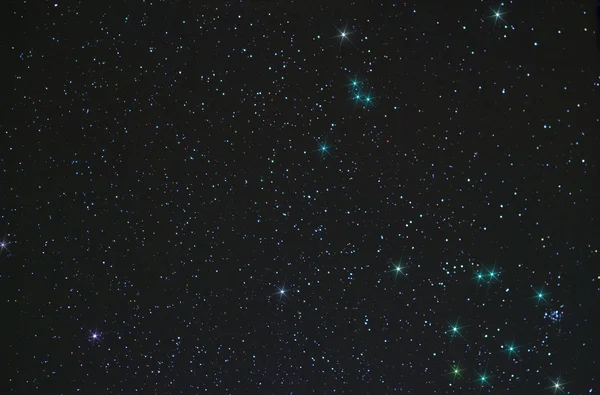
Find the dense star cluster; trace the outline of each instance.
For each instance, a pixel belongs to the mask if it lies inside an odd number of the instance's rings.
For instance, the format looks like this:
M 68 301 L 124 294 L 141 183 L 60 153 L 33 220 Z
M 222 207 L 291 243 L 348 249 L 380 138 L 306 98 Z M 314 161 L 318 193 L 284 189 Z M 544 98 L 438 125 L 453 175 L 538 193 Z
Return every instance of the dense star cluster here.
M 2 394 L 480 394 L 600 394 L 597 317 L 600 300 L 600 182 L 597 159 L 600 148 L 600 65 L 595 2 L 527 1 L 494 2 L 302 1 L 187 1 L 65 2 L 58 0 L 12 4 L 9 40 L 2 63 L 8 68 L 0 128 L 0 273 L 5 319 Z

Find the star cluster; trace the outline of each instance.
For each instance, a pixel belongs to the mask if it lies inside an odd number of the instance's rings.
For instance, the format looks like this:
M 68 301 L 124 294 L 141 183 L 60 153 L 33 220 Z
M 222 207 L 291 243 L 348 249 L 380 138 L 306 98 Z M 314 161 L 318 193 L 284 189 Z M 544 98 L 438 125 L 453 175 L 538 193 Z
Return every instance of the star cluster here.
M 596 319 L 600 296 L 598 175 L 600 59 L 596 46 L 595 4 L 467 1 L 459 3 L 245 1 L 206 2 L 145 0 L 109 5 L 102 2 L 23 2 L 9 6 L 12 30 L 4 59 L 7 86 L 1 122 L 0 273 L 6 324 L 2 393 L 13 394 L 331 394 L 466 394 L 471 393 L 578 394 L 599 392 Z

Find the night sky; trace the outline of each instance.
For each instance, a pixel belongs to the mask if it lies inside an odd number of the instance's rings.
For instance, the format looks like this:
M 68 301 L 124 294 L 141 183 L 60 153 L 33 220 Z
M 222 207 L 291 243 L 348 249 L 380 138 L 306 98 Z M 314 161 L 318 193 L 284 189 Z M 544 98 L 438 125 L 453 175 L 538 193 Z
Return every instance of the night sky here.
M 69 2 L 59 0 L 12 3 L 5 32 L 2 108 L 0 150 L 0 285 L 3 296 L 2 394 L 393 394 L 600 394 L 598 347 L 600 300 L 600 176 L 600 58 L 596 1 L 427 1 L 412 2 L 191 1 Z

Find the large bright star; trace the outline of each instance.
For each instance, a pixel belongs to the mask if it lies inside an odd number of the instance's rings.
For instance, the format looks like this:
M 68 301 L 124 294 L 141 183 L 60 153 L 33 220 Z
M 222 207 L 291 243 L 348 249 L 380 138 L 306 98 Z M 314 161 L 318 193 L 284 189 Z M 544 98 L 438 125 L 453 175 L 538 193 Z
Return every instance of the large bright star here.
M 321 155 L 321 157 L 325 157 L 323 156 L 328 155 L 332 156 L 331 155 L 330 149 L 333 147 L 325 142 L 321 142 L 319 143 L 319 147 L 317 150 Z
M 493 14 L 487 18 L 494 18 L 494 25 L 493 29 L 494 31 L 499 19 L 500 20 L 506 24 L 506 22 L 502 17 L 502 15 L 504 15 L 508 12 L 501 12 L 501 6 L 499 6 L 497 10 L 494 10 L 494 9 L 490 7 L 491 11 L 492 9 Z
M 550 379 L 552 386 L 546 388 L 549 389 L 553 389 L 555 395 L 559 390 L 561 393 L 565 393 L 564 389 L 563 388 L 566 383 L 561 382 L 560 375 L 556 381 Z
M 519 347 L 514 344 L 514 340 L 512 343 L 505 343 L 503 347 L 505 352 L 509 355 L 508 356 L 509 359 L 514 355 L 518 356 L 518 349 Z
M 446 374 L 451 375 L 454 382 L 457 378 L 463 378 L 462 373 L 465 369 L 461 368 L 460 364 L 457 363 L 456 365 L 450 365 L 451 370 Z
M 482 373 L 477 373 L 479 377 L 477 380 L 480 384 L 482 388 L 485 384 L 490 385 L 489 380 L 491 377 L 487 375 L 487 372 L 485 371 Z
M 349 42 L 354 46 L 355 46 L 353 42 L 349 39 L 349 36 L 354 33 L 356 32 L 352 31 L 349 31 L 347 25 L 347 23 L 342 30 L 336 27 L 339 33 L 340 34 L 334 37 L 340 39 L 340 43 L 339 47 L 341 48 L 342 45 L 344 41 L 348 41 Z
M 463 326 L 459 326 L 458 322 L 458 318 L 455 323 L 448 323 L 448 325 L 449 329 L 445 332 L 448 334 L 453 338 L 459 336 L 457 337 L 462 337 L 464 340 L 463 334 L 462 336 L 461 330 L 465 327 Z
M 537 299 L 537 303 L 536 306 L 539 306 L 541 302 L 542 303 L 547 303 L 546 296 L 550 293 L 544 292 L 543 287 L 539 288 L 541 289 L 534 289 L 535 293 L 535 296 L 533 296 Z
M 1 242 L 0 240 L 0 254 L 1 256 L 2 252 L 7 251 L 9 254 L 10 252 L 10 250 L 8 248 L 8 244 L 9 244 L 6 240 L 2 240 Z
M 284 298 L 289 299 L 289 295 L 288 295 L 291 291 L 291 289 L 286 287 L 285 282 L 284 283 L 282 286 L 276 286 L 277 292 L 274 293 L 274 295 L 278 295 L 280 300 L 281 300 Z

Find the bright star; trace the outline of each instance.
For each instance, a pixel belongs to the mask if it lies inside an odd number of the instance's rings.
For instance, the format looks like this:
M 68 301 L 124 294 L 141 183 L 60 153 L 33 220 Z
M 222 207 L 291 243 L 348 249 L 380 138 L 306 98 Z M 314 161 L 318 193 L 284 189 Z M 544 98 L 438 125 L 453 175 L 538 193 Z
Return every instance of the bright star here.
M 493 15 L 487 18 L 495 18 L 494 22 L 494 26 L 493 30 L 495 30 L 495 27 L 499 20 L 505 23 L 506 25 L 506 21 L 502 18 L 502 15 L 504 15 L 508 12 L 500 12 L 501 6 L 496 10 L 494 10 L 494 9 L 490 7 L 493 13 Z
M 478 381 L 480 382 L 481 386 L 482 387 L 487 384 L 490 385 L 489 382 L 490 376 L 487 376 L 486 372 L 485 371 L 482 373 L 477 373 L 479 377 Z
M 278 295 L 280 300 L 284 298 L 285 298 L 289 299 L 288 292 L 289 290 L 290 292 L 290 288 L 286 288 L 285 283 L 280 287 L 275 287 L 277 288 L 277 292 L 273 295 Z
M 461 333 L 461 329 L 465 328 L 463 327 L 465 326 L 459 326 L 458 323 L 458 318 L 454 324 L 448 324 L 449 326 L 449 330 L 445 332 L 448 333 L 449 333 L 452 338 L 459 336 L 463 338 L 464 340 L 464 338 Z
M 517 357 L 518 355 L 518 351 L 517 351 L 519 347 L 515 346 L 514 341 L 511 343 L 506 343 L 505 342 L 504 347 L 508 355 L 509 360 L 512 356 L 514 353 Z
M 554 390 L 554 394 L 556 394 L 559 390 L 561 393 L 565 393 L 564 389 L 563 388 L 566 383 L 562 383 L 559 376 L 559 378 L 555 381 L 551 379 L 550 380 L 552 384 L 552 386 L 551 387 L 547 387 L 548 389 L 553 388 Z
M 458 378 L 463 378 L 462 373 L 465 369 L 462 369 L 459 363 L 455 365 L 456 366 L 450 365 L 451 370 L 448 372 L 447 373 L 448 375 L 452 375 L 452 379 L 455 380 Z
M 331 155 L 330 151 L 331 146 L 325 143 L 319 143 L 319 147 L 318 151 L 321 153 L 321 157 L 323 157 L 326 155 Z
M 94 331 L 89 331 L 89 341 L 92 343 L 100 342 L 101 340 L 101 334 L 97 329 Z
M 340 34 L 334 37 L 335 38 L 339 38 L 340 40 L 340 47 L 339 45 L 340 49 L 345 39 L 346 40 L 352 44 L 354 46 L 355 46 L 349 38 L 348 37 L 355 31 L 348 31 L 347 25 L 347 23 L 343 29 L 336 28 Z
M 406 277 L 407 277 L 407 273 L 406 275 L 405 271 L 408 267 L 408 265 L 404 265 L 400 259 L 400 262 L 395 264 L 391 262 L 392 269 L 387 272 L 393 272 L 395 280 L 396 280 L 399 275 Z
M 539 306 L 539 304 L 543 302 L 546 303 L 547 303 L 547 301 L 545 297 L 549 294 L 543 291 L 543 287 L 538 290 L 535 290 L 536 295 L 535 297 L 537 300 L 537 305 L 535 306 Z
M 10 254 L 10 249 L 9 251 L 8 246 L 9 243 L 4 240 L 3 239 L 0 243 L 0 254 L 5 250 L 9 252 Z
M 495 268 L 495 264 L 494 266 L 490 271 L 488 268 L 488 273 L 490 281 L 491 282 L 494 280 L 500 281 L 498 277 L 500 273 L 501 272 L 496 271 Z
M 483 273 L 479 272 L 477 272 L 474 278 L 477 280 L 477 285 L 480 285 L 481 282 L 485 280 L 485 275 Z

